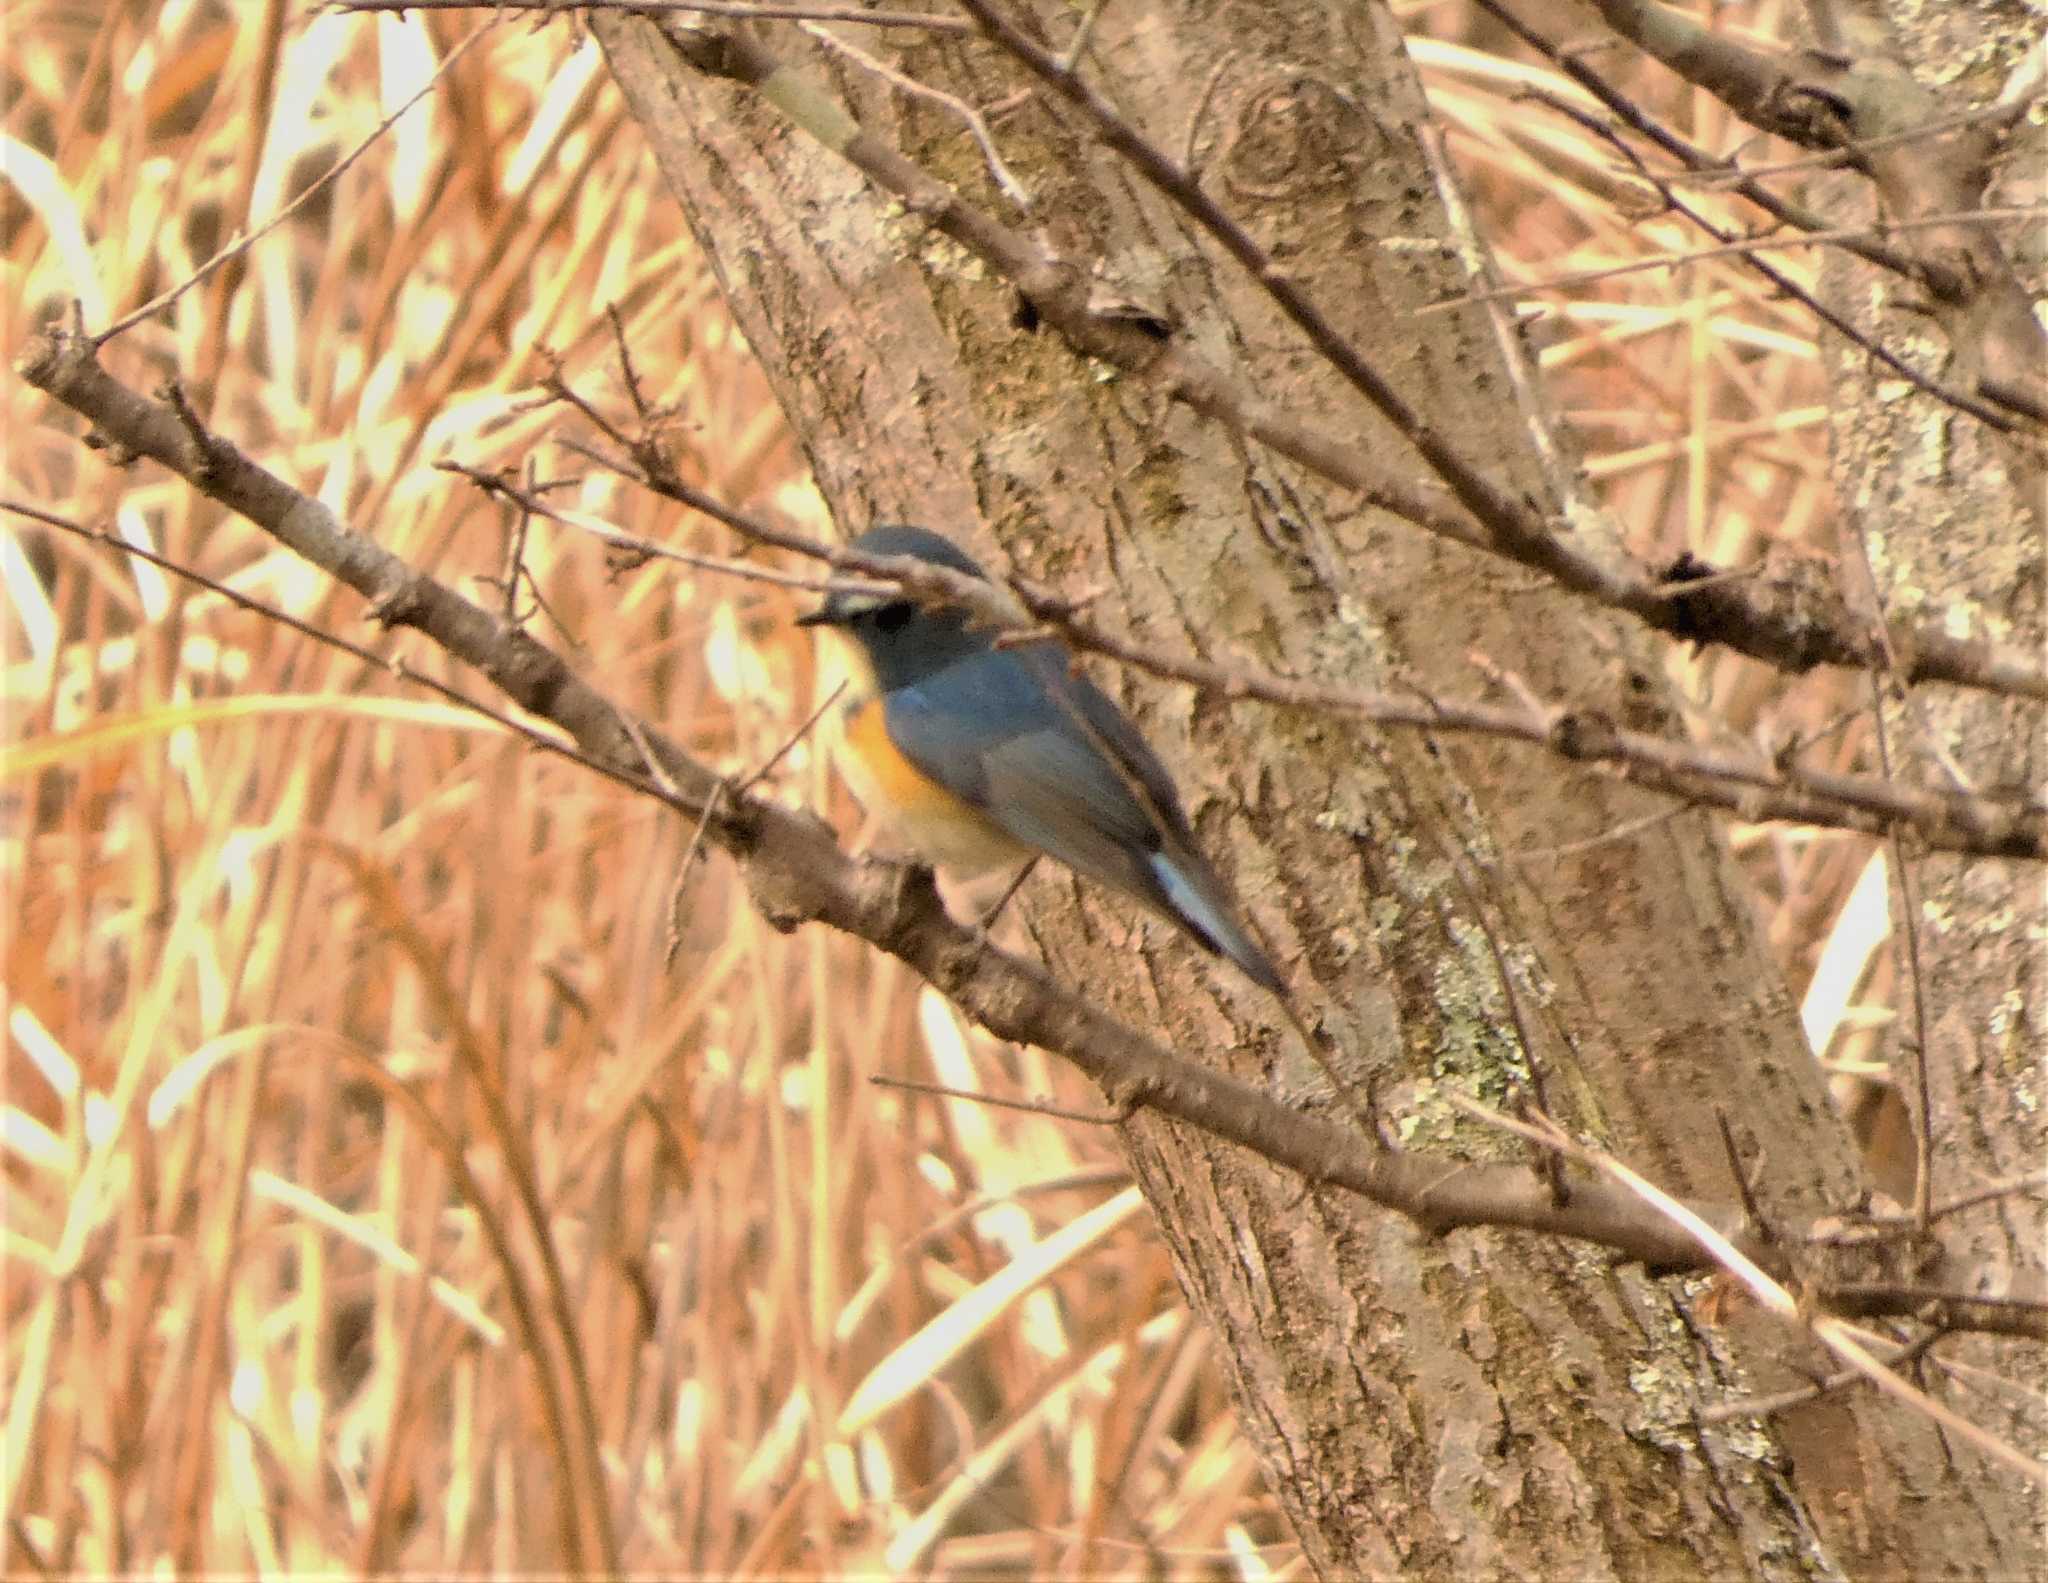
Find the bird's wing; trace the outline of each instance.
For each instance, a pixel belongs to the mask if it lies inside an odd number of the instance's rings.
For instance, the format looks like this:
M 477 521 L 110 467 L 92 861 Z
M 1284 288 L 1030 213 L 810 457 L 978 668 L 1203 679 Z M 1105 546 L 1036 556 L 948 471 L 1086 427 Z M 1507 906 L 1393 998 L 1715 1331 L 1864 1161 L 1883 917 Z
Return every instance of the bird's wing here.
M 1171 920 L 1207 949 L 1233 959 L 1254 981 L 1276 993 L 1285 994 L 1278 970 L 1241 924 L 1229 888 L 1201 853 L 1167 770 L 1122 711 L 1086 678 L 1069 670 L 1062 652 L 1049 645 L 1024 650 L 1020 658 L 1044 680 L 1048 699 L 1071 721 L 1078 722 L 1098 769 L 1114 775 L 1122 795 L 1114 804 L 1141 819 L 1144 833 L 1137 848 L 1119 844 L 1115 870 L 1101 870 L 1067 858 L 1076 869 L 1128 891 Z M 1092 782 L 1091 807 L 1109 807 L 1098 782 Z M 1074 732 L 1063 732 L 1063 744 L 1076 747 Z
M 914 765 L 987 815 L 1011 836 L 1087 877 L 1132 895 L 1178 925 L 1206 948 L 1232 958 L 1257 982 L 1277 988 L 1278 974 L 1237 922 L 1227 889 L 1199 852 L 1167 771 L 1122 711 L 1087 680 L 1069 672 L 1062 652 L 1050 645 L 1031 645 L 979 655 L 914 686 L 891 691 L 886 721 L 893 741 Z
M 1143 854 L 1159 850 L 1162 840 L 1145 806 L 1163 797 L 1177 820 L 1171 785 L 1128 721 L 1098 691 L 1068 676 L 1059 654 L 1003 649 L 975 657 L 888 695 L 887 726 L 893 742 L 917 768 L 986 814 L 1010 835 L 1090 877 L 1134 893 L 1156 906 L 1164 902 L 1143 863 Z M 1120 759 L 1134 740 L 1140 761 L 1120 767 Z

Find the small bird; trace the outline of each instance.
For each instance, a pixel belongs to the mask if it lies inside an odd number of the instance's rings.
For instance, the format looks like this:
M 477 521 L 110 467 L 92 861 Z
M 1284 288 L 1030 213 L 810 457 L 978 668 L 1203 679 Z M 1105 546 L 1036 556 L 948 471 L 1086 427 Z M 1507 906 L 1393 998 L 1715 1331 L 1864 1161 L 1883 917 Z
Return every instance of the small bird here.
M 1072 671 L 1065 648 L 1049 638 L 1002 646 L 963 609 L 930 607 L 907 595 L 833 593 L 798 625 L 834 627 L 848 642 L 865 691 L 845 706 L 842 769 L 863 805 L 889 822 L 924 860 L 969 875 L 1050 855 L 1083 876 L 1133 896 L 1273 993 L 1285 995 L 1277 969 L 1239 923 L 1227 887 L 1199 851 L 1167 770 L 1120 709 L 1092 683 Z M 850 547 L 877 556 L 908 556 L 985 580 L 984 569 L 949 540 L 924 528 L 876 526 Z

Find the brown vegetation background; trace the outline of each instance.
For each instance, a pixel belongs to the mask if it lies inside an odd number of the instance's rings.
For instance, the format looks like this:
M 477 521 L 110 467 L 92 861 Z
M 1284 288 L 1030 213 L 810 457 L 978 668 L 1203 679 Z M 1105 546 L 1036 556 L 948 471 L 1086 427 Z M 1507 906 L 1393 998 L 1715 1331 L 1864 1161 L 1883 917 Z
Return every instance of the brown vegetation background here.
M 779 937 L 672 816 L 374 668 L 137 562 L 15 520 L 5 543 L 5 1342 L 8 1571 L 550 1571 L 601 1487 L 619 1562 L 632 1571 L 843 1575 L 857 1571 L 1264 1577 L 1300 1568 L 1105 1129 L 870 1085 L 885 1075 L 1088 1109 L 1100 1101 L 1052 1061 L 977 1036 L 895 964 L 820 929 Z M 134 380 L 179 371 L 216 428 L 425 570 L 489 595 L 520 523 L 436 461 L 533 471 L 556 507 L 685 548 L 732 552 L 720 529 L 639 495 L 556 444 L 578 421 L 535 389 L 552 365 L 600 407 L 624 408 L 610 310 L 689 477 L 720 497 L 832 534 L 773 406 L 596 55 L 571 18 L 497 20 L 416 109 L 371 135 L 485 14 L 353 18 L 294 6 L 48 4 L 10 13 L 0 227 L 8 346 L 81 294 L 96 325 L 149 299 L 368 140 L 361 158 L 290 220 L 108 354 Z M 1821 377 L 1809 319 L 1724 258 L 1548 285 L 1689 248 L 1675 223 L 1618 212 L 1612 154 L 1533 94 L 1573 93 L 1448 5 L 1405 8 L 1434 104 L 1593 473 L 1647 551 L 1738 563 L 1828 522 Z M 770 759 L 824 696 L 793 593 L 663 565 L 615 567 L 595 537 L 528 523 L 519 607 L 599 685 L 737 773 Z M 6 384 L 6 495 L 153 547 L 227 585 L 439 675 L 447 664 L 175 480 L 90 457 L 33 391 Z M 1848 834 L 1731 829 L 1820 1053 L 1850 1069 L 1891 1005 L 1883 884 L 1860 886 L 1873 846 Z M 1672 657 L 1725 723 L 1828 726 L 1851 701 L 1809 681 L 1788 713 L 1776 677 L 1737 659 Z M 860 825 L 807 737 L 772 772 L 782 795 Z M 1629 86 L 1704 145 L 1729 141 L 1715 105 L 1649 70 Z M 1776 35 L 1778 5 L 1725 7 L 1722 24 Z

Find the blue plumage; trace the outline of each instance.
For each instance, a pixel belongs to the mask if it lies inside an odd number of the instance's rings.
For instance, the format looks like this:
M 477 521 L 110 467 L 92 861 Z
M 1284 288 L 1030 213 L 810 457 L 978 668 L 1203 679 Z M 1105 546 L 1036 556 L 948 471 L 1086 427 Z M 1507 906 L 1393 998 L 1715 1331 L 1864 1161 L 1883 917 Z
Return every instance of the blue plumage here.
M 1226 887 L 1200 853 L 1165 768 L 1119 708 L 1086 678 L 1072 673 L 1063 647 L 1049 640 L 1000 648 L 960 610 L 923 608 L 909 598 L 833 596 L 804 623 L 835 625 L 858 645 L 873 674 L 888 743 L 918 776 L 943 788 L 1011 840 L 1137 898 L 1172 921 L 1208 950 L 1227 956 L 1259 984 L 1279 994 L 1282 982 L 1268 958 L 1237 922 Z M 980 577 L 981 569 L 947 540 L 921 529 L 885 526 L 861 537 L 853 547 L 878 555 L 910 555 Z M 864 776 L 871 786 L 903 785 L 899 772 Z M 959 843 L 934 833 L 927 846 L 942 851 Z M 920 835 L 912 819 L 900 821 L 914 843 Z

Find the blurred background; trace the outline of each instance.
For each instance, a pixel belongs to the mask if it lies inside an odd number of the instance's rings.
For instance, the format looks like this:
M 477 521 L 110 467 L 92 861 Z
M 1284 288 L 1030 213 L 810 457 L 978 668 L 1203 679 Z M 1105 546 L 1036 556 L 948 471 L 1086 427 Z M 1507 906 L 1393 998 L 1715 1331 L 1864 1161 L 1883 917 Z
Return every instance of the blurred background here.
M 0 816 L 5 887 L 5 1427 L 8 1572 L 551 1572 L 577 1561 L 646 1573 L 1286 1577 L 1300 1566 L 1106 1128 L 871 1084 L 878 1075 L 1091 1111 L 1101 1099 L 1053 1060 L 981 1038 L 895 963 L 819 928 L 778 936 L 676 817 L 391 674 L 133 558 L 10 512 L 0 538 L 5 674 Z M 790 743 L 826 688 L 793 618 L 809 596 L 662 562 L 622 564 L 596 536 L 518 514 L 435 463 L 510 470 L 559 509 L 679 548 L 734 554 L 725 529 L 640 493 L 560 443 L 595 431 L 537 387 L 551 369 L 622 426 L 634 423 L 611 319 L 684 475 L 725 501 L 837 537 L 776 410 L 596 53 L 571 16 L 349 15 L 293 4 L 23 2 L 7 16 L 0 244 L 9 353 L 75 299 L 95 329 L 166 290 L 344 158 L 354 163 L 252 248 L 113 344 L 108 366 L 145 389 L 175 370 L 217 430 L 422 569 L 521 616 L 597 684 L 723 769 L 747 774 Z M 1701 245 L 1553 103 L 1577 95 L 1458 4 L 1398 7 L 1454 154 L 1589 469 L 1644 554 L 1736 562 L 1831 530 L 1814 326 L 1730 258 L 1615 272 Z M 77 423 L 14 378 L 5 385 L 5 496 L 136 545 L 488 700 L 491 691 L 181 483 L 81 447 Z M 1817 1051 L 1853 1075 L 1891 1004 L 1882 861 L 1861 837 L 1731 827 Z M 1833 732 L 1815 761 L 1856 762 L 1866 728 L 1835 684 L 1674 652 L 1670 664 L 1704 734 Z M 1697 143 L 1729 149 L 1741 138 L 1704 96 L 1614 58 L 1601 64 Z M 777 760 L 767 785 L 861 838 L 860 819 L 808 735 Z M 1717 25 L 1776 35 L 1778 4 L 1719 6 Z

